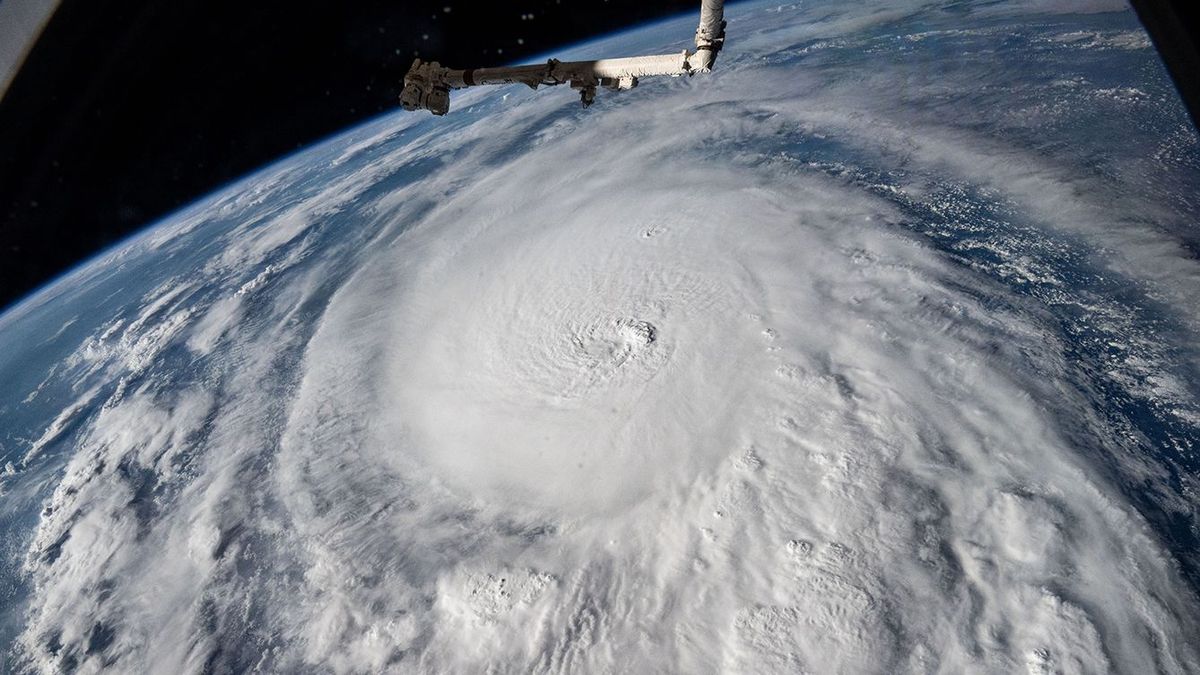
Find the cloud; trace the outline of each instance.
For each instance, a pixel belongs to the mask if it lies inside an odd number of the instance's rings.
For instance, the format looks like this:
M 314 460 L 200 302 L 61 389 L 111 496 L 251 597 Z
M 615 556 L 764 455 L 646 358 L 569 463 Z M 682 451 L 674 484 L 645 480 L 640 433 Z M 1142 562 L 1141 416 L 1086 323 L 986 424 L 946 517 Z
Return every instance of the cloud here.
M 930 64 L 931 53 L 972 53 L 1027 24 L 932 18 L 916 38 L 904 27 L 922 6 L 787 6 L 738 5 L 726 65 L 712 77 L 648 82 L 583 114 L 552 93 L 474 94 L 458 115 L 420 123 L 382 121 L 259 176 L 142 254 L 191 255 L 197 270 L 144 290 L 140 302 L 96 329 L 63 372 L 100 387 L 77 395 L 77 436 L 52 421 L 48 443 L 76 442 L 25 559 L 33 587 L 19 649 L 27 665 L 49 671 L 66 664 L 134 670 L 243 669 L 365 671 L 799 670 L 868 672 L 998 670 L 1195 671 L 1198 603 L 1175 558 L 1125 489 L 1132 485 L 1168 511 L 1188 507 L 1118 404 L 1157 400 L 1151 414 L 1185 425 L 1197 402 L 1170 342 L 1141 335 L 1148 324 L 1194 330 L 1146 298 L 1191 298 L 1195 264 L 1180 253 L 1174 210 L 1137 195 L 1119 169 L 1130 147 L 1051 125 L 1040 138 L 1082 143 L 1053 157 L 1039 151 L 1023 121 L 987 99 L 994 88 L 1015 105 L 1059 100 L 1063 87 L 970 59 Z M 1076 153 L 1099 157 L 1112 171 L 1081 170 Z M 1123 65 L 1136 49 L 1088 50 Z M 1107 345 L 1094 368 L 1080 345 Z

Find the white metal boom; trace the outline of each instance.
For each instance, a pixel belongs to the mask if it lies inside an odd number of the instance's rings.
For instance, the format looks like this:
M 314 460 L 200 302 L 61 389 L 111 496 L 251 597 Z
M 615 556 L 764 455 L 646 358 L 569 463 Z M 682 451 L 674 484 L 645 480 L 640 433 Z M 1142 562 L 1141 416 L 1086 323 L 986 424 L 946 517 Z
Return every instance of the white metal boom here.
M 723 0 L 702 0 L 700 22 L 695 35 L 696 51 L 675 54 L 568 62 L 551 59 L 545 64 L 461 70 L 446 68 L 435 62 L 426 62 L 416 59 L 405 77 L 400 100 L 404 110 L 428 110 L 437 115 L 445 115 L 449 109 L 449 91 L 473 86 L 521 83 L 535 89 L 540 86 L 567 84 L 579 91 L 583 106 L 587 107 L 594 101 L 598 85 L 615 90 L 633 89 L 641 77 L 660 75 L 679 76 L 708 72 L 714 67 L 716 57 L 724 43 L 726 23 L 723 16 Z

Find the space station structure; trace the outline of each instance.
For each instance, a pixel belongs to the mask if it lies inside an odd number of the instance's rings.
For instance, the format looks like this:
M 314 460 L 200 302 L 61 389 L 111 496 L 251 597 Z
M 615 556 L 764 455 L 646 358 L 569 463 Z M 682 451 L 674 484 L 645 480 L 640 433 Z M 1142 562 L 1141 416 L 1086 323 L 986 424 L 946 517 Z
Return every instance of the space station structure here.
M 485 85 L 524 84 L 532 88 L 565 84 L 578 91 L 584 108 L 593 104 L 599 87 L 615 90 L 628 90 L 637 86 L 639 78 L 653 76 L 687 76 L 711 71 L 725 40 L 724 0 L 702 0 L 699 26 L 695 34 L 695 50 L 672 54 L 568 62 L 552 59 L 542 64 L 460 70 L 445 67 L 436 62 L 426 62 L 416 59 L 405 77 L 400 100 L 405 111 L 428 110 L 435 115 L 446 115 L 450 106 L 450 90 Z

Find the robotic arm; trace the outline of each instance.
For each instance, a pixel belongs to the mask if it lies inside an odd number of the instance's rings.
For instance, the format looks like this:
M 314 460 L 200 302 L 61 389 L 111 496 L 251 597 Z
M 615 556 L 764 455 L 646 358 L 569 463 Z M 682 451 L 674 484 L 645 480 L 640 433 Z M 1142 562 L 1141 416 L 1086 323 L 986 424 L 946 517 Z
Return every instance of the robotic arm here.
M 449 91 L 473 86 L 521 83 L 535 89 L 543 85 L 569 84 L 572 89 L 578 90 L 584 107 L 591 105 L 595 98 L 597 86 L 622 91 L 637 86 L 640 77 L 660 75 L 679 76 L 711 71 L 724 41 L 726 23 L 723 17 L 723 0 L 702 0 L 700 23 L 695 36 L 695 52 L 682 51 L 678 54 L 568 62 L 551 59 L 545 64 L 508 67 L 456 70 L 444 67 L 438 63 L 415 60 L 405 77 L 400 100 L 404 110 L 429 110 L 435 115 L 445 115 L 449 109 Z

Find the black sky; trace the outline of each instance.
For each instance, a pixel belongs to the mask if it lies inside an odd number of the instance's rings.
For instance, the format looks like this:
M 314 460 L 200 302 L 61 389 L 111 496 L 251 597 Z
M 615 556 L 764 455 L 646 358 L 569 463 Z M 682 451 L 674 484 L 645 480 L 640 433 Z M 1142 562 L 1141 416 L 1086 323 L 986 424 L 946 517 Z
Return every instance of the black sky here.
M 0 308 L 7 305 L 96 252 L 176 208 L 287 153 L 396 106 L 400 83 L 415 54 L 466 67 L 501 64 L 662 16 L 695 10 L 695 0 L 497 0 L 492 2 L 364 0 L 64 0 L 0 104 Z
M 501 64 L 663 16 L 696 10 L 697 0 L 506 0 L 480 1 L 285 0 L 65 0 L 0 103 L 0 308 L 148 223 L 222 185 L 281 156 L 377 114 L 396 108 L 400 82 L 415 53 L 461 67 Z M 1169 63 L 1194 108 L 1200 93 L 1195 35 L 1185 25 L 1196 13 L 1195 0 L 1135 0 L 1140 14 Z

